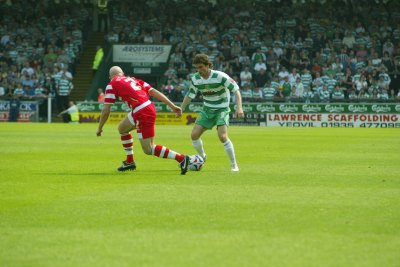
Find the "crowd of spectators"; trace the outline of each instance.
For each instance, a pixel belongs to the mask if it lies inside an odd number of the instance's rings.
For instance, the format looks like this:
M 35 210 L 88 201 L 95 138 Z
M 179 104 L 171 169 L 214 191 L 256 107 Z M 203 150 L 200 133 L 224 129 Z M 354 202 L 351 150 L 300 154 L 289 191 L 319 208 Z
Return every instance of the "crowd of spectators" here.
M 0 99 L 38 100 L 40 117 L 46 118 L 47 106 L 46 99 L 51 96 L 59 112 L 68 107 L 68 96 L 73 87 L 73 81 L 75 66 L 79 59 L 85 37 L 91 18 L 91 4 L 77 2 L 49 1 L 27 1 L 14 0 L 0 2 L 1 15 L 0 23 Z
M 233 1 L 223 0 L 203 2 L 193 0 L 181 1 L 170 1 L 152 0 L 150 1 L 137 1 L 136 8 L 130 8 L 128 3 L 121 1 L 115 4 L 114 19 L 106 39 L 110 43 L 127 43 L 172 44 L 173 48 L 161 90 L 175 101 L 180 101 L 188 88 L 190 75 L 194 72 L 191 62 L 193 55 L 200 52 L 208 54 L 213 64 L 213 69 L 226 72 L 240 84 L 244 101 L 254 102 L 275 100 L 280 101 L 387 101 L 400 99 L 400 3 L 396 1 L 337 0 L 333 1 L 310 0 L 302 1 L 271 0 L 267 1 Z
M 213 69 L 224 71 L 239 83 L 244 101 L 254 102 L 267 101 L 386 101 L 400 99 L 400 5 L 399 1 L 335 0 L 330 1 L 320 0 L 247 0 L 239 1 L 217 0 L 213 1 L 183 0 L 168 1 L 158 0 L 136 0 L 133 8 L 131 2 L 114 0 L 108 10 L 109 22 L 105 41 L 111 44 L 118 43 L 172 44 L 173 48 L 163 82 L 158 87 L 174 101 L 181 101 L 190 84 L 190 77 L 195 71 L 191 63 L 193 56 L 197 53 L 207 53 L 213 63 Z M 0 2 L 0 7 L 3 15 L 0 19 L 0 98 L 46 99 L 49 94 L 55 96 L 60 84 L 73 88 L 74 66 L 79 60 L 83 42 L 93 19 L 94 1 L 79 0 L 35 1 L 9 0 Z M 61 83 L 60 79 L 70 81 Z

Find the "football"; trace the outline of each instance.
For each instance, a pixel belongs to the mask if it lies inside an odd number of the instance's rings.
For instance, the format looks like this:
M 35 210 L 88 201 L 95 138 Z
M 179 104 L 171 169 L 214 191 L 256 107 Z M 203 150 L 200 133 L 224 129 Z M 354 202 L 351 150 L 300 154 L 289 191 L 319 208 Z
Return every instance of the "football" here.
M 191 156 L 190 161 L 188 167 L 189 170 L 194 171 L 200 171 L 202 168 L 204 164 L 204 162 L 203 158 L 199 155 L 193 155 L 195 156 Z

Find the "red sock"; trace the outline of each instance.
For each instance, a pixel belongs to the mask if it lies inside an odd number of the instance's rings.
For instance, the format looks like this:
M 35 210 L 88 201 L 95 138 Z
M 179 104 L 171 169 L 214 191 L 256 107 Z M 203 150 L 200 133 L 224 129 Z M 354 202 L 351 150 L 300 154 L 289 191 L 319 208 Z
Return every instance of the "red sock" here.
M 126 162 L 130 163 L 134 161 L 133 152 L 133 142 L 132 135 L 129 133 L 125 135 L 121 135 L 121 142 L 125 151 L 126 155 Z
M 178 162 L 179 162 L 183 161 L 184 157 L 184 155 L 176 152 L 164 146 L 158 145 L 153 145 L 152 154 L 155 156 L 162 158 L 167 158 L 174 159 Z
M 179 163 L 183 161 L 185 157 L 185 155 L 178 153 L 177 153 L 175 157 L 175 160 Z

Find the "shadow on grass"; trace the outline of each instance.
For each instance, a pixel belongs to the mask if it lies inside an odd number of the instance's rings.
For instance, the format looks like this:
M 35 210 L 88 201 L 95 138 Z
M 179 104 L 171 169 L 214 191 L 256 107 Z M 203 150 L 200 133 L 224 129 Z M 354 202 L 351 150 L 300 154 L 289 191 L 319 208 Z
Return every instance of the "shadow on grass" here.
M 155 177 L 172 176 L 176 176 L 183 177 L 186 175 L 181 175 L 179 170 L 140 170 L 121 172 L 116 171 L 100 172 L 81 171 L 77 172 L 71 171 L 66 170 L 65 172 L 45 172 L 40 174 L 44 175 L 65 176 L 115 176 L 122 177 L 120 176 L 142 177 L 146 176 L 147 177 Z
M 99 172 L 62 172 L 47 172 L 45 173 L 41 173 L 42 175 L 57 176 L 108 176 L 113 175 L 113 173 Z

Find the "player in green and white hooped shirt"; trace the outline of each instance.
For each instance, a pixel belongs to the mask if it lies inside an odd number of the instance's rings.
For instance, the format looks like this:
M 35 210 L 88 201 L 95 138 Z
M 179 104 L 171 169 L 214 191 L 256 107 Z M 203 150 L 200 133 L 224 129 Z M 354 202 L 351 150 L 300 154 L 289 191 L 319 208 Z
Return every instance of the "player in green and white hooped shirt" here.
M 236 116 L 240 118 L 244 117 L 241 96 L 237 83 L 225 73 L 211 69 L 212 65 L 207 55 L 203 54 L 197 54 L 192 61 L 197 71 L 191 78 L 191 84 L 189 90 L 182 103 L 181 107 L 183 111 L 199 91 L 203 98 L 203 108 L 198 117 L 192 130 L 191 137 L 193 146 L 197 151 L 199 155 L 205 158 L 206 156 L 201 138 L 201 134 L 217 125 L 217 130 L 219 139 L 223 144 L 226 152 L 231 162 L 231 171 L 239 171 L 234 150 L 234 146 L 228 136 L 230 93 L 235 94 L 236 102 Z

